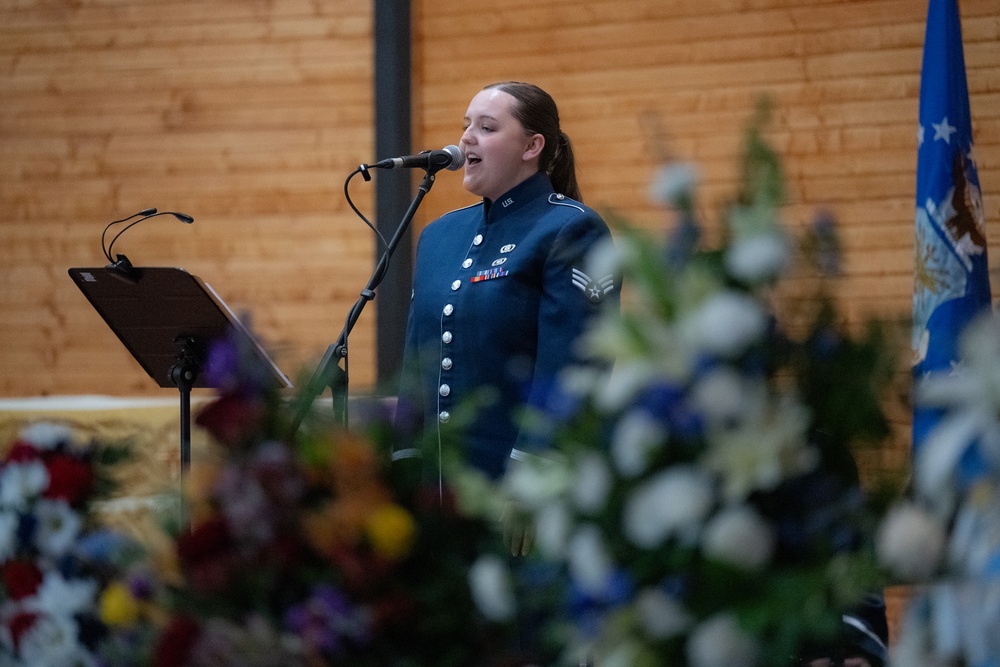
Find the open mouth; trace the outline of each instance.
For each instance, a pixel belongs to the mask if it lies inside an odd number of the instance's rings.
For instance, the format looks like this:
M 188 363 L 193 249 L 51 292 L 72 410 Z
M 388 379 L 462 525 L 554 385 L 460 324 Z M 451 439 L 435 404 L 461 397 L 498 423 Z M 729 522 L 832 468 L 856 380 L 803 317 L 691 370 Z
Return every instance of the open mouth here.
M 473 153 L 466 153 L 466 166 L 472 166 L 481 163 L 481 158 L 477 155 Z

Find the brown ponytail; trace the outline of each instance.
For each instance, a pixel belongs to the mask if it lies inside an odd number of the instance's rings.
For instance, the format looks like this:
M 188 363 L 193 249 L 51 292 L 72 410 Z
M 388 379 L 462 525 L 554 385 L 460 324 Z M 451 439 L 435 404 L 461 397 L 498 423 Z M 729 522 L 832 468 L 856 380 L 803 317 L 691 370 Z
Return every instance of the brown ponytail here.
M 541 134 L 545 143 L 539 159 L 540 168 L 549 176 L 555 191 L 582 202 L 582 198 L 576 178 L 574 153 L 570 139 L 560 128 L 558 110 L 554 101 L 548 93 L 533 84 L 517 82 L 502 82 L 488 85 L 483 89 L 498 89 L 511 95 L 517 102 L 512 113 L 529 135 Z

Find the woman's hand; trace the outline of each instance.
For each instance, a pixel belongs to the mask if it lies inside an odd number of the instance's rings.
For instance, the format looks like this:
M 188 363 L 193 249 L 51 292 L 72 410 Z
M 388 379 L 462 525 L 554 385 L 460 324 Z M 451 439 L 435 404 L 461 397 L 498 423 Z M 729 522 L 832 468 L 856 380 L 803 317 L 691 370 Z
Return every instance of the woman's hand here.
M 500 517 L 504 544 L 509 549 L 512 556 L 526 556 L 529 552 L 534 541 L 535 533 L 535 527 L 531 515 L 523 509 L 514 501 L 508 501 Z

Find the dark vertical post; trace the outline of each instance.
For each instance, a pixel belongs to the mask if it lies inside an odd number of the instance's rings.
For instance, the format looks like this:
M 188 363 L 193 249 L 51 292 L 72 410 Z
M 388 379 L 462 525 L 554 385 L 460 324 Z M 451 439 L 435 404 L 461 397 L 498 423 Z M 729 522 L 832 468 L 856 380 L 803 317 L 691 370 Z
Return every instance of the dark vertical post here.
M 409 0 L 374 0 L 374 83 L 375 148 L 376 160 L 411 154 L 411 13 Z M 412 234 L 408 229 L 394 253 L 384 280 L 375 300 L 377 311 L 376 345 L 377 381 L 380 388 L 385 387 L 392 393 L 396 389 L 391 383 L 398 373 L 401 362 L 411 287 L 412 257 Z M 386 239 L 391 238 L 406 214 L 412 193 L 410 169 L 375 170 L 376 226 Z M 378 244 L 376 260 L 385 248 Z

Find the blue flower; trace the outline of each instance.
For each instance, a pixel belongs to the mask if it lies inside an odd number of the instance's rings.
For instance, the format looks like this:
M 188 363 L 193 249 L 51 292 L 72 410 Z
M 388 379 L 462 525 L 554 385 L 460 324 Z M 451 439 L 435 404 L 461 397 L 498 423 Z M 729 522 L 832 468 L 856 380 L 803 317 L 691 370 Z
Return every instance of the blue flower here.
M 588 593 L 574 582 L 570 586 L 566 603 L 570 617 L 585 635 L 595 637 L 598 633 L 608 610 L 628 604 L 635 595 L 635 583 L 631 574 L 626 570 L 618 568 L 611 572 L 604 590 L 596 594 Z
M 692 442 L 700 439 L 703 433 L 704 424 L 701 415 L 692 408 L 687 399 L 684 388 L 672 383 L 662 381 L 651 384 L 641 391 L 635 400 L 635 406 L 645 410 L 655 419 L 667 426 L 670 433 L 683 441 Z

